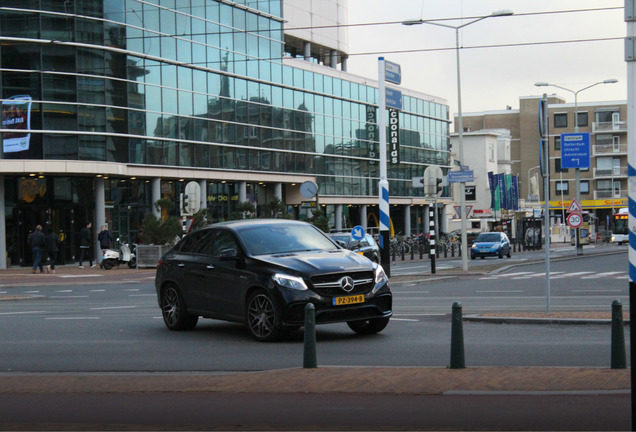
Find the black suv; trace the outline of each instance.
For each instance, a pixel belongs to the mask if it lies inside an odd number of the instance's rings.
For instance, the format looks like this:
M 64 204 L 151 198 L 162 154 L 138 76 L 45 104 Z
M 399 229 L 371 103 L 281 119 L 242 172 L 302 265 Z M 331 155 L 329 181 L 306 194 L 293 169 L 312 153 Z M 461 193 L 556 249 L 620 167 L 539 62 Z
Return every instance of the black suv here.
M 260 341 L 272 341 L 281 338 L 289 330 L 297 329 L 304 325 L 305 305 L 312 302 L 315 307 L 316 324 L 344 322 L 354 331 L 361 334 L 374 334 L 384 329 L 392 315 L 392 296 L 388 283 L 388 279 L 381 266 L 338 245 L 316 227 L 305 222 L 274 219 L 253 219 L 216 223 L 188 234 L 159 260 L 155 282 L 158 301 L 166 326 L 172 330 L 188 330 L 195 327 L 199 317 L 219 319 L 245 323 L 254 338 Z

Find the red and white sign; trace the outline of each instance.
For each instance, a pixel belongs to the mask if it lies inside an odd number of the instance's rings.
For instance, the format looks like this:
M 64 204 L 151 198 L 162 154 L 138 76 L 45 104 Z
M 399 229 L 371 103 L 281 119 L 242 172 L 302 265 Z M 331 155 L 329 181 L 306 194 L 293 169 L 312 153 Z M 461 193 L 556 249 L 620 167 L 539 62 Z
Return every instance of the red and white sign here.
M 567 224 L 572 228 L 578 228 L 582 225 L 583 219 L 582 215 L 579 213 L 572 213 L 568 215 L 567 220 Z
M 582 207 L 579 202 L 575 199 L 573 199 L 568 207 L 566 211 L 568 213 L 579 213 L 583 211 Z
M 473 208 L 473 206 L 471 205 L 465 205 L 466 217 L 468 217 Z M 459 217 L 461 218 L 461 206 L 454 206 L 454 209 Z

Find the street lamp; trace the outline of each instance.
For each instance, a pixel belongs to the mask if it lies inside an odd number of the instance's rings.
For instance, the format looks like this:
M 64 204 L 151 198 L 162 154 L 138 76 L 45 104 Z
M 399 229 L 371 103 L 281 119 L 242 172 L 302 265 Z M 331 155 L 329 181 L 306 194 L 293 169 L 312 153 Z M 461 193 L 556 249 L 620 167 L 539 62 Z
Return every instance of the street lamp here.
M 513 15 L 513 12 L 509 10 L 496 11 L 491 14 L 477 18 L 458 26 L 454 26 L 433 21 L 419 20 L 404 21 L 402 24 L 407 26 L 423 24 L 428 24 L 453 29 L 455 30 L 456 42 L 457 91 L 458 95 L 458 137 L 459 159 L 460 165 L 464 165 L 463 128 L 461 94 L 460 57 L 459 30 L 467 26 L 475 23 L 487 18 Z M 468 262 L 467 258 L 468 252 L 467 247 L 467 243 L 465 201 L 465 182 L 460 182 L 460 210 L 461 232 L 462 264 L 463 271 L 468 270 Z
M 578 94 L 583 91 L 601 84 L 608 84 L 617 83 L 618 79 L 606 79 L 606 80 L 597 82 L 575 91 L 558 85 L 545 82 L 539 82 L 535 83 L 535 86 L 549 86 L 554 87 L 573 93 L 575 98 L 574 107 L 574 122 L 575 126 L 574 130 L 575 134 L 579 132 L 578 117 Z M 580 168 L 575 168 L 575 195 L 577 202 L 581 203 L 580 180 Z M 580 240 L 580 228 L 576 228 L 576 235 L 577 242 L 576 250 L 576 255 L 583 255 L 583 247 Z

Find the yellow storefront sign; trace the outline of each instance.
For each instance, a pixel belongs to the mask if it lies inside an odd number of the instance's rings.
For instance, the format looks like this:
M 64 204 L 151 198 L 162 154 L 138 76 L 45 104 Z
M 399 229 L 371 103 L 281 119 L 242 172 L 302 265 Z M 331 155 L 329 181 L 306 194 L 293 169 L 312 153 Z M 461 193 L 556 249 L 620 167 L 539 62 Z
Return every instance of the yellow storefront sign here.
M 581 200 L 581 205 L 583 208 L 583 210 L 606 209 L 618 208 L 627 206 L 627 198 L 622 198 L 614 199 L 610 199 L 590 200 Z M 550 206 L 550 210 L 559 210 L 566 209 L 570 206 L 571 200 L 567 200 L 563 201 L 549 201 Z

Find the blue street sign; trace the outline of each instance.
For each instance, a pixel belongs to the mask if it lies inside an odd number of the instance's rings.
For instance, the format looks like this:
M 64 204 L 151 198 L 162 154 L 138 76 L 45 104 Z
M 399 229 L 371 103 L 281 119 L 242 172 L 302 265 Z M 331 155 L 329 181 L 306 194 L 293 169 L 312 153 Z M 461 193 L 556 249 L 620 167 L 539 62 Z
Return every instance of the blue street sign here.
M 385 60 L 385 80 L 392 83 L 399 85 L 401 84 L 401 68 L 399 64 L 393 63 Z
M 354 240 L 358 241 L 364 238 L 365 234 L 365 231 L 363 227 L 359 225 L 358 225 L 353 228 L 351 232 L 351 236 Z
M 590 167 L 590 133 L 568 133 L 566 134 L 561 134 L 561 168 L 581 168 L 586 169 Z
M 473 170 L 467 170 L 463 171 L 448 171 L 448 183 L 474 182 L 474 175 Z
M 387 87 L 385 88 L 386 102 L 386 106 L 389 108 L 393 108 L 398 110 L 402 110 L 402 95 L 401 91 Z

